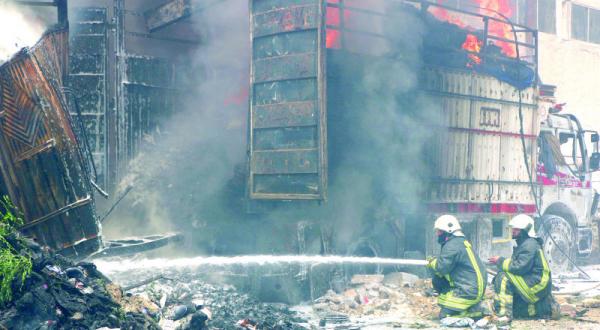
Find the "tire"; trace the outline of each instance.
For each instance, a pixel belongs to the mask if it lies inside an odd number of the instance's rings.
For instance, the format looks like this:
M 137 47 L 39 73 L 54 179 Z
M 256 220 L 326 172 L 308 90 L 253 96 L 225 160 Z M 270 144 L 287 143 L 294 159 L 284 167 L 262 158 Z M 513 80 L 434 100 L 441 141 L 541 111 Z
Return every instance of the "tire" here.
M 544 215 L 541 219 L 538 229 L 539 235 L 543 240 L 543 251 L 553 274 L 558 274 L 570 271 L 572 268 L 572 262 L 568 259 L 575 260 L 575 239 L 574 230 L 571 224 L 561 216 L 553 215 Z

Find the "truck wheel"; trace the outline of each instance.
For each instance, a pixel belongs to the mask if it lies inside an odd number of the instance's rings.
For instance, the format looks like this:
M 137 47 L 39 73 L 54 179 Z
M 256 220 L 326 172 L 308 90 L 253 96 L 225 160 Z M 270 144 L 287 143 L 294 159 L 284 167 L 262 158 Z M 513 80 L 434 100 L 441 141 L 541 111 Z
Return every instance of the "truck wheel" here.
M 571 225 L 568 221 L 561 217 L 556 215 L 544 215 L 541 220 L 538 230 L 540 236 L 543 240 L 543 250 L 553 274 L 557 274 L 569 271 L 572 266 L 570 259 L 574 261 L 575 252 L 573 229 Z

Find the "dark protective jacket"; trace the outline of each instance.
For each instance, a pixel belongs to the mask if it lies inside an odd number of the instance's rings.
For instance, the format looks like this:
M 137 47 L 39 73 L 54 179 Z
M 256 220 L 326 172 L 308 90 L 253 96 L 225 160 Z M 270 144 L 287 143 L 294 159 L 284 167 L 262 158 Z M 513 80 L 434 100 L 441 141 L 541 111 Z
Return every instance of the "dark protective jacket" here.
M 507 276 L 521 297 L 530 304 L 534 304 L 541 299 L 551 294 L 551 272 L 542 249 L 542 240 L 538 238 L 532 238 L 528 236 L 517 240 L 517 246 L 515 247 L 511 258 L 500 258 L 497 265 L 499 271 L 505 272 Z
M 444 243 L 441 248 L 440 256 L 430 262 L 429 266 L 436 276 L 443 277 L 447 279 L 450 285 L 450 291 L 441 294 L 438 298 L 438 303 L 443 307 L 458 311 L 464 311 L 480 302 L 483 298 L 487 282 L 486 268 L 479 258 L 474 252 L 470 243 L 463 237 L 451 236 L 449 240 Z

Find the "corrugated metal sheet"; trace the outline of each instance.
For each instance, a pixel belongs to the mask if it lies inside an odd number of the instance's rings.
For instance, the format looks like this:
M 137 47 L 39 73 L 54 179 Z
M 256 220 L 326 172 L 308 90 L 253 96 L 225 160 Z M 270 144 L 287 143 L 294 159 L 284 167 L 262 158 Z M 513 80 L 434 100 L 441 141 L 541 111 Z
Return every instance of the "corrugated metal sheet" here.
M 529 179 L 524 161 L 520 130 L 518 92 L 515 88 L 492 77 L 468 71 L 440 68 L 426 68 L 423 73 L 423 87 L 440 103 L 440 125 L 447 129 L 441 130 L 433 150 L 436 171 L 434 175 L 436 182 L 430 198 L 431 202 L 452 203 L 509 203 L 534 204 Z M 536 151 L 537 153 L 536 138 L 539 130 L 537 119 L 536 90 L 532 88 L 522 91 L 522 108 L 524 135 L 531 174 L 535 177 Z
M 42 244 L 68 255 L 76 253 L 86 255 L 97 250 L 100 246 L 99 225 L 96 218 L 89 180 L 72 126 L 64 95 L 61 88 L 67 65 L 67 30 L 61 30 L 46 34 L 36 46 L 29 50 L 25 49 L 0 67 L 1 110 L 0 123 L 0 160 L 3 188 L 24 214 L 25 224 L 22 229 L 25 234 L 32 235 Z
M 249 121 L 249 155 L 250 161 L 249 194 L 251 199 L 325 199 L 327 182 L 325 84 L 324 45 L 324 3 L 320 0 L 290 0 L 282 1 L 251 1 L 251 32 L 253 47 L 251 74 L 251 103 Z

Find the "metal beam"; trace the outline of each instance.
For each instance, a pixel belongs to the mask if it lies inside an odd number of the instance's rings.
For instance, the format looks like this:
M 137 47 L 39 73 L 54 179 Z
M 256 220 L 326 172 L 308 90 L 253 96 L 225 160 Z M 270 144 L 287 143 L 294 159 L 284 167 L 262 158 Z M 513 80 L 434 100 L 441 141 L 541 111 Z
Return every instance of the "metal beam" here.
M 55 0 L 55 3 L 57 7 L 57 15 L 58 23 L 65 27 L 68 27 L 68 7 L 67 0 Z
M 214 0 L 210 1 L 202 0 L 172 0 L 156 8 L 146 11 L 144 15 L 146 19 L 146 24 L 149 32 L 154 32 L 181 20 L 190 17 L 194 12 L 198 12 L 224 0 Z
M 12 2 L 19 5 L 34 6 L 56 6 L 55 1 L 29 1 L 19 0 L 15 0 Z
M 150 32 L 153 32 L 159 29 L 163 28 L 180 20 L 188 17 L 192 14 L 193 4 L 192 2 L 197 2 L 192 0 L 173 0 L 154 9 L 150 10 L 145 13 L 146 23 L 147 27 Z

